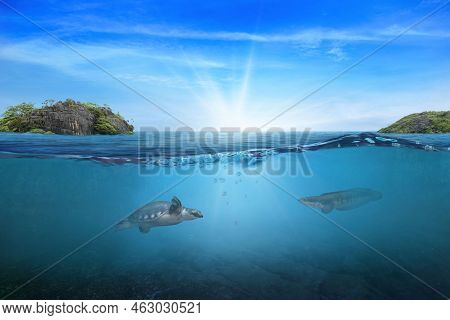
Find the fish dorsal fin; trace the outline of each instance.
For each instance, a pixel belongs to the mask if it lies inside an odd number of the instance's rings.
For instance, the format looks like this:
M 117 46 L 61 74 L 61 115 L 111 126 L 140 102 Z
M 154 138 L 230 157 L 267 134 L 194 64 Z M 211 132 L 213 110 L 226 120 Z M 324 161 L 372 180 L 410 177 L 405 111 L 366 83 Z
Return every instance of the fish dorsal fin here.
M 327 192 L 329 193 L 324 193 L 320 195 L 322 196 L 337 195 L 338 194 L 343 192 L 341 192 Z
M 170 208 L 169 209 L 169 214 L 177 215 L 181 214 L 182 210 L 182 205 L 180 200 L 175 196 L 172 199 Z

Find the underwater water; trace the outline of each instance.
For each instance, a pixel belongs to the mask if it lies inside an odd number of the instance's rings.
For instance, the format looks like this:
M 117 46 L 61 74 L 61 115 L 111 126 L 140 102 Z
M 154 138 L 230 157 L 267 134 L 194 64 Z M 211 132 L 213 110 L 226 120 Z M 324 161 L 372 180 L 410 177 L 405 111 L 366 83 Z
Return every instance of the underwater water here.
M 147 166 L 157 166 L 150 160 L 144 164 L 137 160 L 137 136 L 97 137 L 80 137 L 0 134 L 0 202 L 1 206 L 0 261 L 0 296 L 10 299 L 441 299 L 450 296 L 450 155 L 450 135 L 402 137 L 417 142 L 391 141 L 375 135 L 350 137 L 333 140 L 339 133 L 312 133 L 309 146 L 297 150 L 271 145 L 272 151 L 231 154 L 224 153 L 205 164 L 217 167 L 211 174 L 204 172 L 205 161 L 195 156 L 187 173 L 177 170 L 177 164 L 186 160 L 173 161 L 157 170 L 142 170 Z M 205 217 L 171 226 L 152 228 L 149 233 L 140 233 L 137 227 L 119 231 L 113 226 L 145 203 L 156 200 L 169 200 L 176 195 L 186 207 L 199 209 Z M 368 188 L 382 193 L 382 198 L 350 210 L 334 210 L 326 214 L 300 203 L 298 199 L 353 188 Z M 296 168 L 306 158 L 310 173 L 268 170 L 268 162 L 276 168 Z M 241 141 L 238 150 L 246 151 L 246 147 Z M 256 174 L 249 173 L 247 169 L 255 169 Z M 387 141 L 390 145 L 377 145 Z

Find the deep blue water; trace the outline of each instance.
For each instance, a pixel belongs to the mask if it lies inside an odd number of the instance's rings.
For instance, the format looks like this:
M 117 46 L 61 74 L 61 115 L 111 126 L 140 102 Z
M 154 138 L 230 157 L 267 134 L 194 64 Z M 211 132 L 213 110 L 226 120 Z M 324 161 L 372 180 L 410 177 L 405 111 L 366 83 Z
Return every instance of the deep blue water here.
M 157 171 L 152 160 L 133 161 L 142 158 L 138 150 L 138 135 L 107 137 L 103 136 L 77 137 L 22 134 L 0 134 L 0 201 L 1 205 L 0 296 L 4 296 L 77 247 L 106 229 L 106 232 L 7 298 L 85 299 L 106 298 L 129 299 L 438 299 L 450 296 L 450 163 L 450 135 L 410 135 L 402 137 L 411 140 L 411 144 L 390 136 L 398 142 L 376 140 L 386 145 L 374 146 L 356 136 L 347 141 L 317 144 L 345 133 L 312 133 L 305 148 L 285 149 L 298 144 L 298 136 L 294 135 L 281 142 L 235 140 L 232 148 L 219 142 L 214 149 L 221 156 L 205 163 L 202 152 L 193 145 L 169 148 L 170 154 L 163 152 L 167 160 L 181 155 L 188 160 L 164 162 Z M 136 228 L 119 231 L 109 227 L 151 200 L 170 200 L 175 194 L 185 206 L 201 210 L 205 218 L 184 222 L 176 226 L 153 228 L 147 235 Z M 348 189 L 357 187 L 375 189 L 383 194 L 382 199 L 352 210 L 323 214 L 301 204 L 297 198 Z M 150 148 L 142 151 L 151 157 L 162 151 Z M 310 172 L 306 174 L 299 164 L 306 161 Z M 290 171 L 273 168 L 297 168 L 295 172 Z M 165 144 L 175 143 L 171 137 Z M 244 152 L 256 146 L 256 151 Z M 218 170 L 205 171 L 210 166 Z

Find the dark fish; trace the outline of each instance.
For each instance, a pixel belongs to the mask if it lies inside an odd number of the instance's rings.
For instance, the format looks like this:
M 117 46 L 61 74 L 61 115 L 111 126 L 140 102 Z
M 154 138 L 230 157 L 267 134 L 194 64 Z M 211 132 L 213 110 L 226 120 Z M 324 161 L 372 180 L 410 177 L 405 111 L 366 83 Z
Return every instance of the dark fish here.
M 345 211 L 354 209 L 364 205 L 372 201 L 378 200 L 382 198 L 382 193 L 366 188 L 355 188 L 352 189 L 328 193 L 325 193 L 319 196 L 304 197 L 299 199 L 300 202 L 310 207 L 320 209 L 324 213 L 329 213 L 334 209 L 342 211 Z

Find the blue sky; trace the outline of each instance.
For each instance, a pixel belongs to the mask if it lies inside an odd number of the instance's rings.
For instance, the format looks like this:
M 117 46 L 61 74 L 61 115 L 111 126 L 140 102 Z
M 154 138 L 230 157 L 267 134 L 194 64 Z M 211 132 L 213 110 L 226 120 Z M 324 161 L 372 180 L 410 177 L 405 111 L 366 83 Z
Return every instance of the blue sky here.
M 137 126 L 177 127 L 179 123 L 79 56 L 3 4 L 5 2 L 134 89 L 192 127 L 261 126 L 329 79 L 442 4 L 441 1 L 227 1 L 60 1 L 0 0 L 0 111 L 9 105 L 27 101 L 38 104 L 47 99 L 73 99 L 109 104 Z M 273 122 L 268 127 L 273 127 L 321 130 L 376 130 L 409 113 L 430 110 L 448 110 L 450 98 L 450 4 L 442 10 Z

